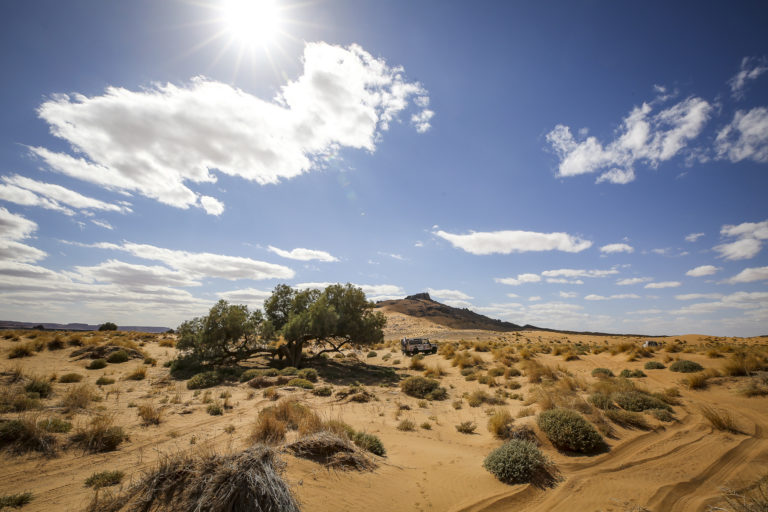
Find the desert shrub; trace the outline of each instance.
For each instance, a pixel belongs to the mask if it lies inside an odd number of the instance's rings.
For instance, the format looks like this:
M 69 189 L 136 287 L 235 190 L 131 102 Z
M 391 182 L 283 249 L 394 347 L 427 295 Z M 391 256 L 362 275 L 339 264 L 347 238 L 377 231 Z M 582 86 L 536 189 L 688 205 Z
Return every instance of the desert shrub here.
M 700 411 L 705 418 L 709 422 L 711 426 L 718 430 L 734 433 L 740 433 L 740 432 L 733 417 L 730 412 L 723 410 L 718 410 L 712 407 L 705 405 L 700 406 Z
M 649 370 L 660 369 L 664 369 L 666 368 L 664 364 L 660 362 L 656 361 L 649 361 L 644 364 L 644 369 Z
M 206 412 L 210 415 L 214 416 L 218 416 L 223 415 L 224 409 L 222 403 L 217 401 L 208 405 L 206 408 Z
M 101 376 L 96 380 L 96 384 L 97 386 L 110 385 L 115 383 L 115 379 L 109 377 Z
M 54 433 L 68 433 L 72 429 L 72 425 L 70 422 L 54 417 L 49 418 L 38 421 L 38 426 L 47 432 Z
M 763 512 L 768 511 L 768 474 L 753 484 L 741 490 L 727 489 L 723 489 L 723 497 L 728 508 L 721 507 L 711 508 L 712 511 L 735 512 Z
M 484 341 L 480 342 L 481 341 L 474 343 L 474 350 L 477 352 L 488 352 L 491 350 L 491 346 L 489 342 L 488 341 Z
M 596 392 L 591 395 L 588 400 L 593 405 L 598 408 L 602 410 L 615 409 L 616 407 L 613 402 L 610 396 L 600 392 Z
M 422 371 L 426 368 L 423 360 L 424 355 L 418 354 L 411 357 L 409 365 L 409 368 L 413 370 Z
M 676 361 L 669 366 L 669 369 L 674 372 L 687 373 L 691 373 L 701 371 L 703 370 L 703 367 L 699 364 L 695 362 L 683 359 Z
M 108 363 L 117 364 L 125 362 L 129 360 L 130 358 L 129 354 L 124 350 L 118 350 L 108 355 L 106 359 Z
M 191 390 L 194 389 L 203 389 L 215 386 L 221 383 L 223 379 L 221 377 L 216 371 L 207 371 L 195 375 L 187 381 L 187 388 Z
M 146 376 L 147 371 L 146 367 L 137 367 L 130 373 L 126 375 L 126 379 L 131 380 L 143 380 Z
M 49 380 L 45 378 L 37 376 L 33 376 L 30 381 L 26 384 L 24 388 L 27 393 L 36 393 L 41 398 L 45 398 L 49 397 L 52 392 L 52 386 Z
M 534 443 L 524 440 L 513 439 L 508 441 L 488 455 L 483 462 L 483 467 L 504 483 L 515 484 L 530 482 L 536 473 L 544 470 L 549 462 Z
M 91 370 L 95 370 L 105 368 L 107 365 L 107 361 L 104 359 L 94 359 L 88 364 L 86 368 Z
M 145 426 L 152 425 L 158 425 L 161 421 L 162 415 L 162 411 L 157 407 L 154 404 L 148 403 L 140 405 L 137 409 L 137 415 L 141 418 L 142 422 Z
M 279 375 L 288 376 L 293 376 L 297 375 L 298 371 L 298 369 L 294 367 L 290 366 L 284 368 L 279 371 Z
M 635 370 L 624 369 L 620 374 L 620 377 L 627 378 L 641 378 L 646 377 L 646 374 L 640 370 L 639 369 Z
M 172 348 L 175 346 L 175 342 L 173 339 L 169 338 L 161 338 L 158 343 L 160 347 Z
M 529 360 L 524 363 L 523 367 L 526 376 L 530 383 L 540 383 L 543 379 L 552 380 L 557 380 L 557 374 L 555 370 L 548 366 L 532 360 Z
M 650 427 L 642 414 L 635 412 L 613 408 L 615 409 L 609 409 L 605 411 L 605 416 L 616 424 L 625 428 L 636 428 L 644 430 L 650 429 Z
M 103 452 L 115 450 L 120 444 L 129 438 L 122 427 L 114 425 L 114 417 L 107 415 L 94 416 L 89 423 L 76 429 L 76 432 L 70 437 L 70 441 L 75 445 L 80 447 L 86 451 L 93 452 Z
M 85 487 L 89 487 L 95 489 L 100 489 L 106 487 L 118 485 L 122 482 L 124 475 L 123 471 L 116 470 L 114 471 L 103 471 L 94 473 L 85 480 Z
M 246 382 L 258 376 L 262 376 L 264 371 L 257 369 L 248 369 L 241 373 L 239 379 L 240 382 Z
M 446 373 L 445 371 L 439 363 L 438 363 L 433 366 L 427 367 L 424 372 L 424 377 L 430 377 L 439 378 L 443 377 Z
M 87 384 L 83 383 L 68 389 L 63 398 L 61 405 L 66 408 L 67 411 L 73 411 L 85 409 L 89 406 L 90 402 L 98 398 L 98 395 L 93 387 Z
M 58 380 L 61 383 L 75 383 L 80 382 L 83 378 L 82 374 L 72 373 L 68 373 L 61 376 Z
M 739 393 L 747 397 L 764 396 L 768 395 L 768 378 L 764 378 L 760 379 L 756 378 L 750 378 L 747 382 L 743 387 L 739 389 Z
M 513 424 L 514 420 L 510 412 L 505 409 L 496 409 L 488 419 L 487 428 L 489 432 L 499 439 L 506 439 L 509 437 Z
M 655 396 L 635 390 L 630 391 L 614 393 L 611 397 L 620 407 L 628 411 L 639 412 L 651 409 L 665 409 L 669 410 L 670 406 L 664 401 Z
M 540 413 L 537 419 L 537 423 L 539 427 L 557 449 L 585 453 L 591 453 L 604 447 L 604 442 L 602 437 L 592 425 L 579 414 L 573 410 L 556 408 Z
M 304 379 L 311 382 L 317 382 L 318 378 L 318 373 L 316 369 L 310 368 L 305 368 L 298 371 L 297 376 L 299 378 Z
M 402 419 L 398 424 L 396 428 L 401 431 L 405 431 L 407 432 L 414 431 L 415 429 L 415 424 L 412 420 L 408 419 Z
M 441 400 L 446 398 L 447 392 L 445 388 L 441 388 L 438 381 L 418 376 L 413 376 L 406 379 L 401 382 L 401 389 L 406 394 L 418 398 L 424 398 L 432 400 Z
M 20 508 L 27 504 L 31 502 L 34 496 L 31 492 L 25 492 L 21 493 L 0 496 L 0 510 L 4 510 L 7 508 Z
M 764 358 L 760 357 L 756 354 L 751 352 L 740 351 L 733 354 L 723 365 L 722 370 L 725 375 L 732 376 L 749 376 L 754 372 L 766 368 L 766 363 Z
M 331 396 L 333 392 L 333 388 L 330 386 L 320 386 L 322 387 L 317 387 L 313 389 L 312 393 L 316 396 L 326 397 Z
M 286 438 L 287 426 L 285 422 L 280 420 L 273 414 L 259 414 L 252 428 L 250 439 L 253 443 L 278 444 Z
M 426 421 L 419 426 L 423 429 L 426 430 L 431 430 L 432 428 L 432 426 L 430 422 Z
M 346 436 L 340 436 L 328 431 L 321 431 L 303 437 L 285 447 L 296 456 L 313 460 L 327 467 L 345 470 L 353 469 L 362 471 L 375 469 L 376 465 L 353 445 Z
M 314 388 L 314 386 L 309 380 L 299 378 L 295 378 L 290 380 L 287 384 L 288 386 L 292 386 L 310 390 Z
M 18 386 L 0 386 L 0 412 L 21 412 L 41 407 L 38 393 L 28 393 Z
M 653 409 L 648 411 L 657 419 L 663 422 L 671 422 L 675 419 L 671 411 L 664 409 Z
M 48 455 L 52 455 L 57 451 L 58 443 L 56 437 L 41 427 L 33 416 L 23 416 L 17 419 L 4 421 L 0 419 L 0 448 L 9 450 L 14 453 L 22 453 L 32 451 L 36 451 Z
M 65 344 L 63 340 L 58 336 L 57 336 L 47 342 L 46 345 L 47 349 L 51 351 L 60 350 L 64 348 Z
M 27 343 L 12 347 L 8 354 L 8 358 L 10 359 L 28 357 L 33 356 L 34 352 L 32 345 Z
M 475 432 L 477 426 L 474 422 L 470 421 L 465 421 L 455 426 L 458 432 L 466 434 L 471 434 Z
M 609 369 L 605 368 L 596 368 L 592 370 L 591 375 L 594 377 L 601 378 L 605 378 L 614 377 L 614 376 L 613 372 Z
M 354 432 L 351 438 L 354 444 L 362 449 L 380 456 L 385 456 L 386 452 L 382 442 L 377 436 L 363 432 Z
M 459 399 L 452 402 L 452 407 L 457 410 L 463 409 L 462 408 L 462 401 L 463 400 Z
M 682 383 L 688 388 L 692 390 L 697 390 L 704 389 L 708 387 L 708 382 L 712 375 L 707 372 L 700 372 L 687 376 L 682 379 Z
M 143 359 L 143 363 L 152 366 L 156 366 L 157 362 L 158 361 L 154 358 L 150 357 L 146 357 Z
M 106 322 L 102 324 L 101 324 L 98 329 L 100 331 L 117 331 L 117 326 L 115 323 L 111 322 Z
M 368 352 L 366 356 L 368 358 L 372 358 L 377 356 L 378 355 L 376 351 L 371 350 L 371 351 Z

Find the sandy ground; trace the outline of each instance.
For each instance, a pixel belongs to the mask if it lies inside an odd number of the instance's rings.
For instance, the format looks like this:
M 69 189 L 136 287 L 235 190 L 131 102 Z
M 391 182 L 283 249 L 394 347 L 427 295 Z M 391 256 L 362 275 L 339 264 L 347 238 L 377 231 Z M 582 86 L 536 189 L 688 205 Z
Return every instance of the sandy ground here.
M 355 428 L 380 436 L 388 455 L 377 459 L 379 468 L 369 473 L 330 471 L 312 462 L 282 454 L 287 466 L 286 476 L 306 512 L 379 511 L 452 511 L 553 510 L 608 511 L 648 510 L 653 511 L 698 511 L 720 502 L 722 487 L 743 488 L 768 473 L 768 397 L 746 397 L 738 393 L 744 378 L 717 378 L 706 390 L 692 391 L 678 384 L 682 375 L 666 370 L 649 371 L 637 383 L 654 392 L 677 385 L 682 395 L 673 423 L 662 423 L 648 415 L 652 430 L 630 430 L 615 426 L 615 438 L 607 439 L 610 451 L 592 456 L 560 454 L 539 431 L 543 452 L 557 465 L 561 479 L 553 488 L 503 484 L 481 467 L 486 454 L 502 444 L 485 429 L 488 406 L 454 408 L 451 403 L 465 393 L 489 386 L 467 381 L 441 355 L 429 355 L 424 360 L 428 367 L 439 363 L 448 373 L 440 381 L 449 391 L 450 399 L 420 405 L 418 400 L 402 394 L 398 387 L 369 386 L 379 400 L 366 403 L 340 403 L 336 397 L 321 398 L 300 390 L 280 392 L 307 401 L 323 418 L 341 418 Z M 228 392 L 233 407 L 222 416 L 209 416 L 203 403 L 204 391 L 196 395 L 181 382 L 170 379 L 162 363 L 175 357 L 175 350 L 147 340 L 142 349 L 159 361 L 142 382 L 122 379 L 142 361 L 111 364 L 101 370 L 85 370 L 86 362 L 69 359 L 70 349 L 40 352 L 32 357 L 7 360 L 7 352 L 18 342 L 0 339 L 0 371 L 6 372 L 20 364 L 25 374 L 80 373 L 92 384 L 101 376 L 112 376 L 118 382 L 101 390 L 104 399 L 70 420 L 77 425 L 96 413 L 110 413 L 130 433 L 130 440 L 111 453 L 91 454 L 69 448 L 50 458 L 37 454 L 15 455 L 0 452 L 0 495 L 30 490 L 36 497 L 23 511 L 82 511 L 94 491 L 84 487 L 84 480 L 95 471 L 120 470 L 126 473 L 125 485 L 142 475 L 162 454 L 186 450 L 241 450 L 246 446 L 250 428 L 260 409 L 272 404 L 244 383 L 211 387 L 213 400 Z M 391 312 L 385 338 L 393 341 L 403 335 L 431 337 L 440 340 L 552 343 L 558 341 L 617 344 L 628 339 L 538 332 L 508 333 L 453 330 Z M 627 363 L 627 354 L 599 353 L 566 362 L 560 356 L 537 354 L 537 362 L 564 369 L 590 383 L 593 368 L 641 369 L 648 358 Z M 737 420 L 741 435 L 714 430 L 698 410 L 702 403 L 728 410 Z M 375 358 L 359 352 L 359 359 L 367 364 L 394 367 L 401 376 L 421 374 L 407 368 L 408 359 L 390 349 L 379 349 Z M 163 408 L 163 421 L 157 426 L 142 427 L 133 405 L 151 402 Z M 710 368 L 719 368 L 724 359 L 711 359 L 702 353 L 668 354 L 691 360 Z M 43 415 L 50 416 L 69 384 L 56 383 Z M 398 431 L 397 424 L 406 417 L 418 425 L 429 421 L 432 430 Z M 454 426 L 469 419 L 478 424 L 476 434 L 459 434 Z M 713 339 L 703 335 L 672 337 L 698 347 Z M 526 404 L 511 398 L 505 406 L 515 417 Z M 527 398 L 532 387 L 524 376 L 518 378 L 523 387 L 516 392 Z M 766 344 L 766 339 L 719 340 L 742 344 Z M 516 419 L 516 424 L 535 425 L 535 416 Z M 399 403 L 411 407 L 395 418 Z M 662 360 L 666 354 L 659 352 L 654 360 Z M 2 415 L 3 419 L 17 416 L 11 412 Z M 490 361 L 490 352 L 478 355 Z

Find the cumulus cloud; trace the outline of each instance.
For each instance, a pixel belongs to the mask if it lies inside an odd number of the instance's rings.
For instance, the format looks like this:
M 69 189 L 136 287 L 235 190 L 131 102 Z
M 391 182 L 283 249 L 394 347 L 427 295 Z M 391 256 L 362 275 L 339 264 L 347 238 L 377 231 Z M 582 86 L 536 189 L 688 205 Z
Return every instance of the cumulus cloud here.
M 540 282 L 541 278 L 539 275 L 530 273 L 523 273 L 525 274 L 520 274 L 515 278 L 510 277 L 506 278 L 495 278 L 495 281 L 499 283 L 513 286 L 517 286 L 526 283 L 531 283 Z
M 548 270 L 541 273 L 542 276 L 555 278 L 559 277 L 572 278 L 582 277 L 593 278 L 599 278 L 620 273 L 617 269 L 599 270 L 569 269 L 558 269 L 556 270 Z
M 559 293 L 559 297 L 562 298 L 573 298 L 577 297 L 577 293 L 575 292 L 570 292 L 560 291 Z
M 768 108 L 762 107 L 756 107 L 747 112 L 739 110 L 734 115 L 733 120 L 719 131 L 715 141 L 715 147 L 718 158 L 737 162 L 748 159 L 761 163 L 768 163 Z
M 698 277 L 712 275 L 718 271 L 722 268 L 711 265 L 703 265 L 694 268 L 686 272 L 686 275 L 694 277 Z
M 373 301 L 396 299 L 402 298 L 406 295 L 404 291 L 400 286 L 388 284 L 371 285 L 367 284 L 361 284 L 351 283 L 355 286 L 361 288 L 366 295 L 367 299 Z M 328 286 L 337 283 L 327 282 L 307 282 L 305 283 L 299 283 L 291 286 L 300 289 L 316 289 L 323 290 Z
M 290 251 L 288 251 L 269 245 L 268 250 L 284 258 L 302 261 L 307 261 L 316 260 L 324 262 L 336 262 L 340 260 L 327 252 L 319 250 L 315 250 L 303 248 L 296 248 Z
M 252 288 L 243 288 L 245 289 L 240 289 L 225 291 L 217 293 L 218 297 L 231 303 L 248 305 L 253 308 L 262 308 L 265 300 L 271 295 L 271 291 L 265 291 Z
M 644 288 L 651 289 L 655 289 L 672 288 L 681 286 L 682 283 L 677 281 L 667 281 L 663 282 L 657 282 L 646 284 Z
M 616 300 L 627 299 L 640 299 L 641 297 L 635 294 L 616 294 L 608 296 L 597 295 L 595 294 L 591 294 L 584 297 L 585 300 L 596 301 Z
M 548 233 L 543 233 L 524 231 L 517 231 L 471 232 L 467 234 L 452 234 L 438 229 L 434 234 L 448 241 L 454 246 L 472 254 L 480 255 L 520 253 L 524 252 L 557 250 L 572 253 L 578 253 L 592 246 L 592 242 L 569 234 L 560 232 Z
M 85 212 L 92 210 L 123 213 L 127 213 L 132 211 L 126 203 L 118 204 L 113 204 L 83 195 L 59 185 L 42 182 L 18 175 L 1 177 L 5 185 L 0 185 L 0 199 L 24 205 L 36 206 L 59 211 L 68 215 L 74 215 L 74 210 L 79 210 Z
M 287 279 L 294 277 L 295 272 L 288 267 L 238 256 L 232 256 L 202 252 L 198 253 L 163 248 L 147 244 L 140 244 L 129 242 L 124 242 L 120 244 L 107 243 L 87 244 L 73 244 L 110 250 L 124 251 L 138 258 L 161 262 L 173 269 L 184 272 L 196 279 L 208 277 L 232 280 L 247 279 L 258 280 L 278 278 Z
M 744 96 L 744 91 L 748 82 L 756 79 L 762 74 L 768 71 L 765 58 L 759 59 L 751 57 L 744 57 L 741 62 L 740 68 L 739 72 L 728 81 L 731 89 L 732 96 L 737 99 L 742 99 Z
M 721 228 L 721 235 L 726 238 L 737 238 L 734 242 L 725 243 L 714 247 L 714 250 L 719 253 L 719 257 L 729 260 L 749 259 L 755 256 L 760 252 L 762 245 L 762 241 L 768 239 L 768 220 L 755 223 L 747 222 L 737 225 L 726 225 Z
M 200 196 L 200 203 L 205 212 L 210 215 L 217 216 L 221 215 L 224 211 L 225 208 L 223 203 L 217 199 L 213 197 L 209 196 Z
M 624 252 L 626 253 L 630 253 L 634 252 L 634 248 L 628 244 L 622 243 L 613 243 L 601 247 L 599 251 L 605 254 L 620 253 Z
M 701 293 L 694 293 L 690 294 L 686 294 L 676 295 L 674 299 L 681 300 L 690 300 L 711 299 L 718 299 L 723 297 L 723 295 L 718 293 L 709 293 L 705 294 Z
M 735 292 L 735 293 L 723 296 L 718 301 L 692 304 L 678 310 L 668 311 L 673 314 L 711 314 L 723 310 L 733 309 L 742 310 L 759 310 L 764 313 L 768 312 L 768 292 Z
M 216 182 L 214 171 L 262 184 L 271 184 L 294 177 L 318 167 L 318 162 L 342 148 L 374 150 L 381 135 L 414 98 L 419 98 L 418 112 L 412 121 L 418 132 L 427 131 L 433 113 L 426 109 L 427 93 L 419 83 L 406 81 L 403 68 L 389 65 L 356 45 L 344 47 L 319 42 L 305 44 L 302 75 L 284 86 L 273 100 L 267 101 L 227 84 L 197 76 L 185 85 L 156 84 L 138 91 L 111 86 L 100 96 L 87 97 L 80 94 L 54 96 L 39 107 L 38 115 L 49 124 L 51 133 L 69 143 L 77 155 L 53 152 L 43 147 L 31 147 L 31 151 L 56 171 L 111 189 L 137 193 L 175 207 L 200 206 L 213 215 L 221 214 L 221 204 L 200 196 L 189 185 Z
M 743 283 L 768 280 L 768 266 L 763 267 L 747 268 L 731 278 L 725 282 L 732 283 Z
M 582 285 L 584 284 L 584 281 L 577 279 L 555 278 L 546 278 L 546 283 L 559 284 Z
M 172 270 L 166 267 L 138 265 L 111 259 L 98 265 L 92 266 L 78 266 L 74 268 L 77 273 L 77 279 L 88 283 L 100 282 L 115 283 L 133 291 L 139 291 L 159 287 L 181 287 L 198 286 L 202 283 L 190 277 L 186 271 Z
M 427 288 L 427 292 L 429 293 L 431 297 L 435 297 L 443 299 L 459 301 L 467 301 L 473 299 L 473 297 L 468 295 L 465 293 L 458 290 L 446 289 L 439 289 Z
M 0 261 L 12 261 L 26 263 L 31 263 L 41 260 L 46 257 L 46 253 L 36 248 L 20 242 L 22 240 L 29 238 L 37 229 L 36 223 L 22 216 L 10 212 L 6 209 L 0 206 Z
M 709 118 L 712 107 L 707 101 L 696 97 L 691 97 L 653 114 L 653 103 L 645 103 L 635 108 L 624 118 L 615 138 L 605 145 L 592 135 L 577 140 L 568 126 L 558 125 L 545 137 L 559 158 L 557 177 L 568 177 L 602 171 L 596 182 L 606 181 L 618 184 L 625 184 L 634 180 L 634 165 L 640 161 L 654 168 L 680 153 L 690 141 L 699 135 Z
M 617 280 L 616 284 L 624 286 L 627 285 L 632 285 L 644 283 L 652 280 L 651 278 L 643 277 L 638 277 L 636 278 L 628 278 Z
M 697 241 L 697 240 L 705 235 L 705 233 L 691 233 L 685 237 L 685 240 L 692 243 Z

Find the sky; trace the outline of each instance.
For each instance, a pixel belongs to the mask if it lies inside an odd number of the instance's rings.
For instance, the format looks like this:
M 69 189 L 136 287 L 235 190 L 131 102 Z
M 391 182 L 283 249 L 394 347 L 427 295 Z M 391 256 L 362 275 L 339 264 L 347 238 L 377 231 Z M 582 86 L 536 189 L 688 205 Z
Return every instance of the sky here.
M 562 329 L 624 333 L 752 336 L 768 334 L 768 13 L 765 2 L 622 2 L 600 1 L 504 2 L 331 0 L 135 0 L 130 2 L 10 0 L 0 21 L 0 87 L 0 319 L 36 322 L 83 322 L 176 327 L 183 320 L 202 315 L 219 299 L 258 308 L 278 283 L 306 289 L 338 282 L 359 285 L 373 301 L 427 291 L 436 300 L 515 323 Z

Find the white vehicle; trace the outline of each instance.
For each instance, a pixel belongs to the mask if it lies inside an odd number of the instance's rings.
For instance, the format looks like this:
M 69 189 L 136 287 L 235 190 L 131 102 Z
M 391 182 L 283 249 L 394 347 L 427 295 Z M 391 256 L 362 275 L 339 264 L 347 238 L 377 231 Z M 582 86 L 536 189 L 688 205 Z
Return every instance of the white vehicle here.
M 401 347 L 402 353 L 410 356 L 419 353 L 428 353 L 435 354 L 438 348 L 437 344 L 432 343 L 426 338 L 401 338 Z
M 647 340 L 643 343 L 642 347 L 645 348 L 649 348 L 653 347 L 655 348 L 660 346 L 660 343 L 656 341 L 652 340 Z

